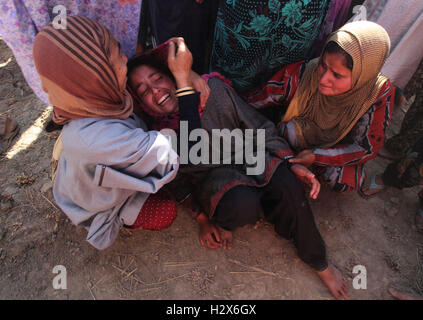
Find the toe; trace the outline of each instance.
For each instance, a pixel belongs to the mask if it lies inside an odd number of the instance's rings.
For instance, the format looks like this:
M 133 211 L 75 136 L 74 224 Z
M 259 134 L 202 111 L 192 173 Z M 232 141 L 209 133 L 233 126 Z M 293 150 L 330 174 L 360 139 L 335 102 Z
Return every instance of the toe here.
M 333 292 L 334 297 L 338 300 L 343 300 L 343 297 L 341 292 L 340 291 L 337 291 Z

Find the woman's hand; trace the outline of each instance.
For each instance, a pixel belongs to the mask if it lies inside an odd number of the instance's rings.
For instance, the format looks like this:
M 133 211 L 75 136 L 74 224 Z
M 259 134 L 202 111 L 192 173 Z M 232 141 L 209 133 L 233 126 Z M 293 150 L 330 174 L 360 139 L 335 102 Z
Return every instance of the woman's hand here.
M 200 105 L 203 109 L 204 108 L 206 104 L 210 94 L 210 88 L 207 83 L 203 78 L 193 71 L 190 71 L 190 76 L 193 86 L 196 91 L 200 93 Z
M 307 149 L 309 150 L 304 150 L 297 154 L 295 158 L 288 159 L 290 163 L 299 164 L 304 166 L 308 168 L 315 162 L 315 155 L 312 151 L 312 150 Z
M 299 180 L 308 185 L 311 189 L 309 194 L 310 198 L 315 199 L 317 199 L 320 189 L 321 186 L 319 182 L 311 171 L 304 166 L 299 164 L 295 164 L 291 166 L 291 170 Z
M 209 219 L 205 214 L 201 213 L 200 214 L 196 219 L 200 226 L 200 232 L 199 239 L 200 237 L 200 242 L 203 246 L 211 249 L 215 249 L 222 246 L 219 232 L 217 228 Z
M 193 85 L 190 77 L 191 69 L 193 61 L 192 55 L 185 43 L 184 39 L 180 37 L 176 38 L 170 38 L 168 57 L 168 66 L 174 77 L 176 82 L 177 88 L 181 88 Z

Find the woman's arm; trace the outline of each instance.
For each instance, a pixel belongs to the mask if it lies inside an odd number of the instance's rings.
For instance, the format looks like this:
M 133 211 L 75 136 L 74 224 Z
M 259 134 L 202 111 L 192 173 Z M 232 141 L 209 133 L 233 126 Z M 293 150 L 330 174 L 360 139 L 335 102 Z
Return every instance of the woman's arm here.
M 62 137 L 63 149 L 53 188 L 55 199 L 60 208 L 64 211 L 74 224 L 86 227 L 89 231 L 87 239 L 93 246 L 101 250 L 112 244 L 123 224 L 130 225 L 134 222 L 134 214 L 139 212 L 140 206 L 150 193 L 154 193 L 174 179 L 179 168 L 177 155 L 172 149 L 171 143 L 161 134 L 155 131 L 144 132 L 140 127 L 141 124 L 137 116 L 133 115 L 127 119 L 105 119 L 89 118 L 74 120 L 63 129 Z
M 168 67 L 175 79 L 177 89 L 188 87 L 192 87 L 192 82 L 190 77 L 192 64 L 193 60 L 192 55 L 185 43 L 183 38 L 171 38 L 169 42 L 168 61 Z
M 376 157 L 380 148 L 382 147 L 385 139 L 385 132 L 391 121 L 392 110 L 393 112 L 395 90 L 394 86 L 388 81 L 387 84 L 382 88 L 380 96 L 365 114 L 359 120 L 351 132 L 351 137 L 353 141 L 351 144 L 339 144 L 331 148 L 325 149 L 314 149 L 315 159 L 315 163 L 322 166 L 340 166 L 357 165 L 362 164 Z
M 169 68 L 175 79 L 177 89 L 176 94 L 178 101 L 180 117 L 180 121 L 188 121 L 188 130 L 190 131 L 201 127 L 201 123 L 198 108 L 199 99 L 198 94 L 194 92 L 192 79 L 196 79 L 195 75 L 191 69 L 193 60 L 192 55 L 185 43 L 183 38 L 173 38 L 169 41 L 168 64 Z

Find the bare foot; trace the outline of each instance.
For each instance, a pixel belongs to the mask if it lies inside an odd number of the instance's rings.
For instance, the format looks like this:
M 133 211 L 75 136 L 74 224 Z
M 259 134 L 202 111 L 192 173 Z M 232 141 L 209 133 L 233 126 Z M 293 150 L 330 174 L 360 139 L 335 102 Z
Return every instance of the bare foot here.
M 384 190 L 385 188 L 381 175 L 376 175 L 376 176 L 372 185 L 371 179 L 373 178 L 367 178 L 363 184 L 360 192 L 366 196 L 371 196 Z
M 395 286 L 388 289 L 389 293 L 394 297 L 397 299 L 402 300 L 423 300 L 423 297 L 416 295 L 411 289 L 398 287 Z
M 324 270 L 317 273 L 324 283 L 328 288 L 335 298 L 339 300 L 345 300 L 349 299 L 348 291 L 348 287 L 346 279 L 342 276 L 341 272 L 337 269 L 330 263 L 329 266 Z
M 221 244 L 224 249 L 232 249 L 232 240 L 233 236 L 232 235 L 232 231 L 229 231 L 220 227 L 221 226 L 217 226 L 220 236 L 221 240 Z

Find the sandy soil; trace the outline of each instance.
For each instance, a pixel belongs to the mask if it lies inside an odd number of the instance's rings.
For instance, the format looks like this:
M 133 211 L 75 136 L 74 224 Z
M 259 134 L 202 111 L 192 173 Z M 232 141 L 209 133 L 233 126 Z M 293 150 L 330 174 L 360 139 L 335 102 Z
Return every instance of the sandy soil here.
M 114 245 L 103 252 L 97 251 L 85 241 L 86 231 L 73 225 L 55 204 L 51 191 L 50 172 L 50 160 L 56 134 L 48 134 L 42 129 L 52 109 L 38 99 L 27 85 L 9 48 L 0 40 L 0 113 L 14 117 L 19 123 L 21 130 L 8 152 L 0 156 L 0 299 L 322 299 L 332 299 L 331 295 L 315 273 L 299 259 L 291 242 L 278 237 L 271 226 L 263 221 L 254 226 L 245 226 L 234 233 L 234 248 L 230 251 L 205 249 L 198 242 L 198 226 L 182 209 L 174 223 L 169 229 L 160 232 L 122 230 Z M 352 299 L 392 299 L 387 290 L 390 283 L 399 283 L 422 291 L 423 236 L 416 231 L 414 224 L 418 188 L 401 191 L 391 189 L 366 201 L 356 194 L 338 195 L 324 188 L 318 200 L 311 203 L 317 224 L 327 245 L 329 258 L 348 278 L 351 287 L 354 265 L 364 265 L 367 271 L 367 290 L 350 289 Z M 52 285 L 55 275 L 52 269 L 57 265 L 64 265 L 67 271 L 67 290 L 55 290 Z M 389 162 L 379 157 L 367 166 L 369 173 L 382 171 Z M 398 111 L 392 128 L 397 128 L 403 114 Z

